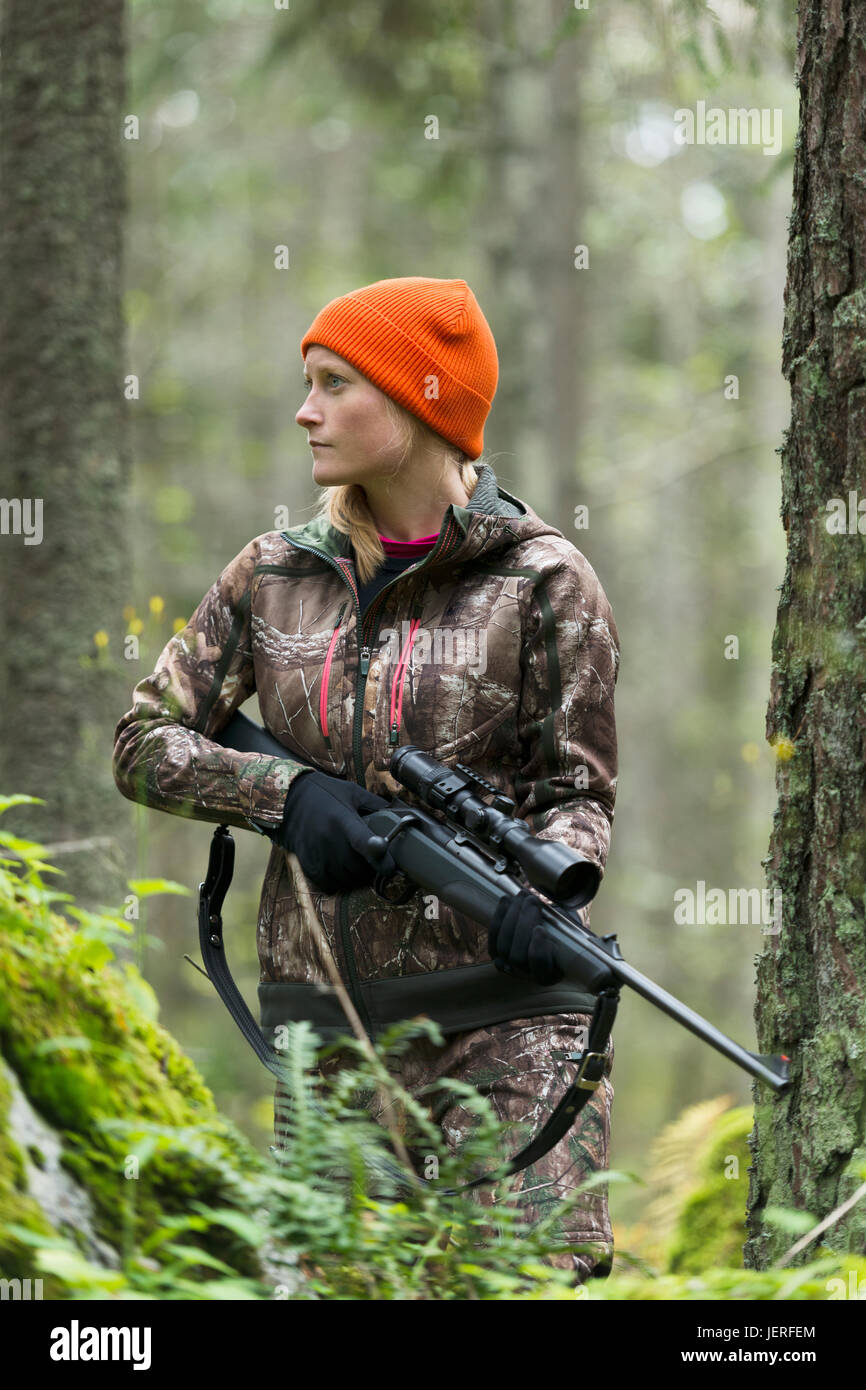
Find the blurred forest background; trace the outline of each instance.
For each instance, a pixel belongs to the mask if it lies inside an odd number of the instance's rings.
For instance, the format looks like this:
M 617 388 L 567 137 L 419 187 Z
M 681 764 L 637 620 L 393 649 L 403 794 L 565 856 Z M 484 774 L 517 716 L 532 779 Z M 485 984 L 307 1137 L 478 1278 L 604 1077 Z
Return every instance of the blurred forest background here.
M 616 700 L 621 765 L 610 861 L 592 916 L 596 932 L 616 931 L 626 958 L 747 1046 L 754 1046 L 754 958 L 766 944 L 761 925 L 675 925 L 675 891 L 689 887 L 762 888 L 775 797 L 773 752 L 764 739 L 772 631 L 785 558 L 777 449 L 790 409 L 780 364 L 787 225 L 797 108 L 793 74 L 795 3 L 658 3 L 485 0 L 335 0 L 280 9 L 246 0 L 131 1 L 126 109 L 140 118 L 140 138 L 126 143 L 130 201 L 125 256 L 126 373 L 139 377 L 140 399 L 129 402 L 133 487 L 126 584 L 91 615 L 94 633 L 137 633 L 139 659 L 97 636 L 89 657 L 118 677 L 120 716 L 173 630 L 182 625 L 226 563 L 255 535 L 309 518 L 317 496 L 305 434 L 293 421 L 304 396 L 299 341 L 318 309 L 334 296 L 381 278 L 415 274 L 468 280 L 497 338 L 501 376 L 484 443 L 502 485 L 554 524 L 591 560 L 613 606 L 623 653 Z M 271 1141 L 273 1086 L 207 983 L 181 957 L 197 949 L 194 899 L 160 896 L 143 902 L 135 956 L 161 1000 L 161 1020 L 199 1064 L 220 1105 L 260 1147 Z M 611 1167 L 645 1175 L 651 1140 L 687 1104 L 715 1097 L 750 1103 L 747 1077 L 626 990 L 617 1028 Z M 166 877 L 195 889 L 204 874 L 212 828 L 129 805 L 117 795 L 112 833 L 122 842 L 124 878 Z M 677 145 L 673 112 L 697 105 L 782 110 L 782 151 L 768 156 L 760 145 Z M 237 870 L 225 920 L 235 977 L 255 1008 L 255 919 L 268 846 L 237 831 Z M 640 1187 L 611 1187 L 612 1216 L 620 1230 L 639 1218 Z M 114 724 L 94 731 L 108 765 Z M 740 642 L 737 660 L 724 655 L 732 634 Z

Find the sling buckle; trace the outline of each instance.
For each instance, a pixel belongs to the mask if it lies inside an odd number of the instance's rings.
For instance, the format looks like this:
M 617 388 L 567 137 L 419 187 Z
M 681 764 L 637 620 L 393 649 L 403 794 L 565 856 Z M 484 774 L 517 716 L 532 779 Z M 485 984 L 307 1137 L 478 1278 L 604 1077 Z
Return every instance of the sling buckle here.
M 605 1052 L 588 1051 L 583 1054 L 574 1083 L 574 1086 L 584 1090 L 595 1091 L 602 1080 L 604 1061 L 606 1056 Z M 587 1066 L 594 1059 L 601 1064 L 598 1068 L 598 1076 L 594 1079 L 585 1077 Z

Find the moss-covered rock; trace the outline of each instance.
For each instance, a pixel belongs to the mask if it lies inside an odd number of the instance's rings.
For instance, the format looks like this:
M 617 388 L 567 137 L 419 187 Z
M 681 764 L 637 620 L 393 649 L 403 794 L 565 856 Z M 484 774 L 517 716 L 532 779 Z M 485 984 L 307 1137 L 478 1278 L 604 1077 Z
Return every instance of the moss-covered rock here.
M 200 1273 L 216 1258 L 238 1275 L 257 1279 L 262 1273 L 259 1254 L 238 1216 L 251 1216 L 248 1176 L 262 1169 L 263 1160 L 216 1109 L 213 1098 L 191 1060 L 156 1019 L 157 1007 L 152 991 L 132 964 L 118 965 L 112 947 L 129 925 L 115 917 L 76 912 L 82 925 L 76 930 L 50 906 L 54 894 L 43 884 L 39 847 L 4 834 L 1 839 L 15 854 L 0 863 L 0 1049 L 5 1060 L 0 1079 L 0 1273 L 7 1278 L 37 1276 L 33 1246 L 41 1236 L 69 1242 L 84 1259 L 105 1269 L 145 1252 L 156 1269 L 179 1229 L 186 1247 L 196 1246 L 204 1253 Z M 219 1222 L 202 1218 L 202 1206 L 229 1214 Z M 186 1277 L 197 1274 L 186 1253 Z M 63 1296 L 60 1280 L 52 1296 Z
M 14 1227 L 21 1227 L 48 1236 L 57 1233 L 38 1203 L 29 1193 L 27 1156 L 11 1135 L 10 1114 L 16 1083 L 13 1075 L 4 1066 L 0 1071 L 0 1269 L 5 1279 L 25 1279 L 34 1276 L 32 1248 L 11 1232 Z M 49 1297 L 57 1292 L 52 1286 L 46 1292 Z

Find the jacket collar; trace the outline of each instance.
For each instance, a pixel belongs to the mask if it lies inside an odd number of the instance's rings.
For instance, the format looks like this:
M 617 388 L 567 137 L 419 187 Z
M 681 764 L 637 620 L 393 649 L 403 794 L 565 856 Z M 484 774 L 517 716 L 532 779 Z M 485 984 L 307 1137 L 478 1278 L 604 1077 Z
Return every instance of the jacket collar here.
M 478 481 L 466 506 L 449 503 L 442 524 L 442 555 L 437 558 L 432 552 L 428 558 L 428 569 L 449 568 L 456 564 L 462 564 L 484 552 L 485 560 L 504 549 L 543 534 L 562 535 L 558 530 L 542 520 L 527 503 L 501 488 L 490 464 L 480 464 Z M 282 533 L 288 539 L 322 552 L 330 559 L 352 558 L 349 537 L 333 528 L 322 515 Z
M 517 517 L 525 513 L 526 509 L 524 505 L 501 488 L 491 465 L 485 462 L 478 468 L 478 480 L 466 507 L 454 510 L 473 512 L 477 511 L 491 514 Z

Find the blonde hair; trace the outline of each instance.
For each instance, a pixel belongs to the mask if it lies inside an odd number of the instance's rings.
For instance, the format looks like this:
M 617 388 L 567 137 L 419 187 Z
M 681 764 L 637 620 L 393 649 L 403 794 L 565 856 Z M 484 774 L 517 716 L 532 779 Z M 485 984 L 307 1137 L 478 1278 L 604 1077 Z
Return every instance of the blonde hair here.
M 356 573 L 361 584 L 370 580 L 378 571 L 385 557 L 376 526 L 362 484 L 353 483 L 326 487 L 314 514 L 325 517 L 334 529 L 348 537 L 354 549 Z M 402 435 L 402 451 L 394 476 L 398 476 L 400 469 L 416 446 L 424 442 L 448 449 L 440 477 L 450 465 L 457 468 L 461 483 L 470 497 L 478 481 L 478 469 L 483 461 L 483 456 L 474 461 L 433 431 L 423 421 L 386 395 L 385 405 L 397 433 Z

